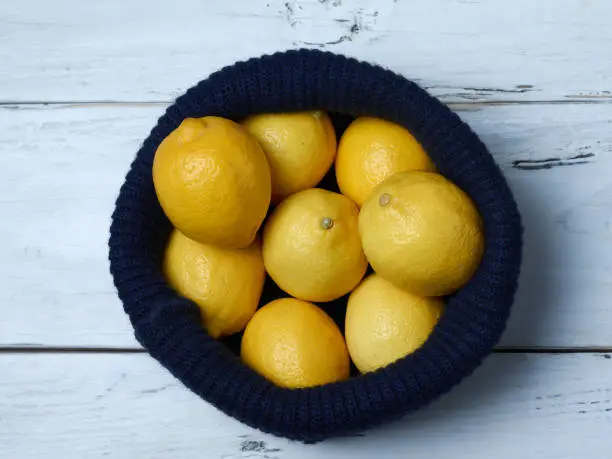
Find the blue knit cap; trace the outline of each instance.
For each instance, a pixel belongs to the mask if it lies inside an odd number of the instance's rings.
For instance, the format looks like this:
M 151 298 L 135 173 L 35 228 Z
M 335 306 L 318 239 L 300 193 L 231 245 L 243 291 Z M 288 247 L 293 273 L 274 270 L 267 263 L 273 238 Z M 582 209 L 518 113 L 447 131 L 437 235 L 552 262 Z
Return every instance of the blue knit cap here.
M 168 108 L 139 150 L 118 196 L 110 230 L 110 267 L 118 293 L 135 330 L 136 337 L 146 350 L 191 390 L 227 414 L 262 431 L 308 443 L 369 428 L 416 410 L 444 393 L 470 374 L 498 341 L 504 329 L 516 291 L 521 259 L 522 228 L 517 206 L 505 180 L 483 143 L 460 118 L 414 83 L 390 71 L 340 55 L 314 50 L 295 50 L 256 58 L 224 68 L 190 89 Z M 215 115 L 237 120 L 254 113 L 292 111 L 312 109 L 351 116 L 367 115 L 394 121 L 410 130 L 435 162 L 439 171 L 471 196 L 484 220 L 486 242 L 483 258 L 472 280 L 448 300 L 446 310 L 430 337 L 419 350 L 380 370 L 345 381 L 312 388 L 290 389 L 277 387 L 245 366 L 227 344 L 211 338 L 204 329 L 197 305 L 175 293 L 166 283 L 160 266 L 171 227 L 158 202 L 152 180 L 152 163 L 158 144 L 186 118 Z M 280 294 L 272 282 L 265 283 L 262 305 Z M 346 298 L 326 307 L 344 312 Z M 338 125 L 343 117 L 334 115 Z

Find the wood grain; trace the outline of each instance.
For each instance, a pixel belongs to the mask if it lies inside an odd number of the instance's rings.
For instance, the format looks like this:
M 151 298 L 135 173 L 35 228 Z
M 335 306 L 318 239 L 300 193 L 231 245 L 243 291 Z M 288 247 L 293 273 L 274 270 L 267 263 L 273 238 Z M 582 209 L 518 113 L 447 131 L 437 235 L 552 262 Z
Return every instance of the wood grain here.
M 315 445 L 303 445 L 262 434 L 229 418 L 189 392 L 138 347 L 116 294 L 108 270 L 106 242 L 114 200 L 136 150 L 168 103 L 187 88 L 233 61 L 285 49 L 305 47 L 342 53 L 381 64 L 412 78 L 458 110 L 489 146 L 515 193 L 525 224 L 524 266 L 515 308 L 501 346 L 534 349 L 612 348 L 612 174 L 612 79 L 610 6 L 609 0 L 438 0 L 236 0 L 229 2 L 179 0 L 161 7 L 144 0 L 108 0 L 104 2 L 19 0 L 3 2 L 0 14 L 0 300 L 0 458 L 221 458 L 304 459 L 318 457 L 351 458 L 472 458 L 491 454 L 497 459 L 602 459 L 612 448 L 612 356 L 604 353 L 541 354 L 495 353 L 462 385 L 422 412 L 381 428 Z M 61 349 L 102 349 L 106 352 L 64 353 Z
M 216 69 L 240 59 L 289 48 L 306 47 L 330 50 L 377 62 L 417 80 L 447 101 L 523 101 L 546 100 L 573 101 L 612 101 L 612 64 L 608 57 L 612 35 L 609 0 L 515 0 L 510 7 L 506 0 L 439 0 L 434 7 L 429 0 L 237 0 L 230 2 L 204 2 L 197 0 L 180 0 L 159 10 L 145 0 L 110 0 L 103 2 L 23 0 L 3 3 L 0 15 L 0 101 L 157 101 L 168 101 Z
M 108 228 L 116 194 L 137 148 L 165 107 L 161 106 L 20 106 L 0 108 L 0 211 L 4 224 L 0 226 L 0 304 L 4 304 L 0 330 L 0 346 L 138 347 L 111 282 L 107 259 Z M 508 178 L 524 218 L 525 232 L 524 266 L 516 306 L 501 345 L 523 347 L 612 347 L 612 315 L 610 273 L 612 269 L 611 221 L 612 209 L 612 105 L 552 105 L 473 106 L 458 113 L 481 135 Z
M 0 457 L 50 459 L 61 457 L 98 458 L 239 458 L 294 459 L 322 457 L 365 459 L 447 457 L 450 450 L 455 459 L 482 457 L 485 452 L 493 452 L 497 459 L 535 458 L 550 459 L 600 458 L 612 449 L 612 360 L 609 355 L 494 355 L 471 377 L 449 394 L 426 409 L 401 421 L 348 438 L 336 439 L 315 445 L 304 445 L 279 439 L 249 428 L 226 416 L 191 393 L 146 355 L 74 355 L 0 354 L 0 411 L 2 415 L 0 434 Z

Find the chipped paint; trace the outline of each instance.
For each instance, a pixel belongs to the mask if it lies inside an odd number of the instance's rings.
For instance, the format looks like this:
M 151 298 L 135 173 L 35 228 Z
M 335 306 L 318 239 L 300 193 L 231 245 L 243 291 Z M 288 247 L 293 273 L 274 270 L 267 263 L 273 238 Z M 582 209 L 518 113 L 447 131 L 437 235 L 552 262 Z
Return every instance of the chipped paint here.
M 513 161 L 512 166 L 517 169 L 526 170 L 536 170 L 549 169 L 561 166 L 569 166 L 587 164 L 592 161 L 588 159 L 595 157 L 595 153 L 581 153 L 565 158 L 555 157 L 544 159 L 537 159 L 517 160 Z

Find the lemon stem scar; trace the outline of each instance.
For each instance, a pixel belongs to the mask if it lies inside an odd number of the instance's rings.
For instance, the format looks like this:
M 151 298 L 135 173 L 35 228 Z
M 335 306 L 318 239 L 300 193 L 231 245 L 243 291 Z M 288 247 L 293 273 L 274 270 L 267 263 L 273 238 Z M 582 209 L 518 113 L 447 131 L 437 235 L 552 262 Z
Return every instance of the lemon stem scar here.
M 384 193 L 380 196 L 379 200 L 379 204 L 382 208 L 383 207 L 387 205 L 391 202 L 391 195 L 387 193 Z
M 334 225 L 334 221 L 332 218 L 328 217 L 324 217 L 321 221 L 321 227 L 326 230 L 327 230 L 331 229 Z

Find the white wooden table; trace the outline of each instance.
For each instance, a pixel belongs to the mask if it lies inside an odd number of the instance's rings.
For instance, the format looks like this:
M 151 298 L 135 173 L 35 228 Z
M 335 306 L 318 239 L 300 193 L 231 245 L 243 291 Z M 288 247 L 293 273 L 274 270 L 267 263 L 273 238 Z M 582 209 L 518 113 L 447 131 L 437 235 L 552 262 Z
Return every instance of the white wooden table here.
M 148 0 L 90 2 L 81 0 L 3 0 L 0 9 L 0 455 L 1 459 L 112 458 L 447 458 L 605 459 L 612 455 L 612 235 L 612 3 L 608 0 L 253 0 L 228 1 L 182 0 L 159 3 Z M 108 273 L 106 240 L 114 198 L 139 144 L 173 98 L 220 66 L 265 52 L 307 46 L 340 52 L 383 64 L 419 82 L 459 112 L 481 136 L 499 162 L 519 202 L 526 228 L 523 274 L 514 312 L 499 348 L 469 380 L 429 408 L 399 422 L 356 436 L 307 446 L 262 434 L 225 416 L 185 389 L 137 345 Z

